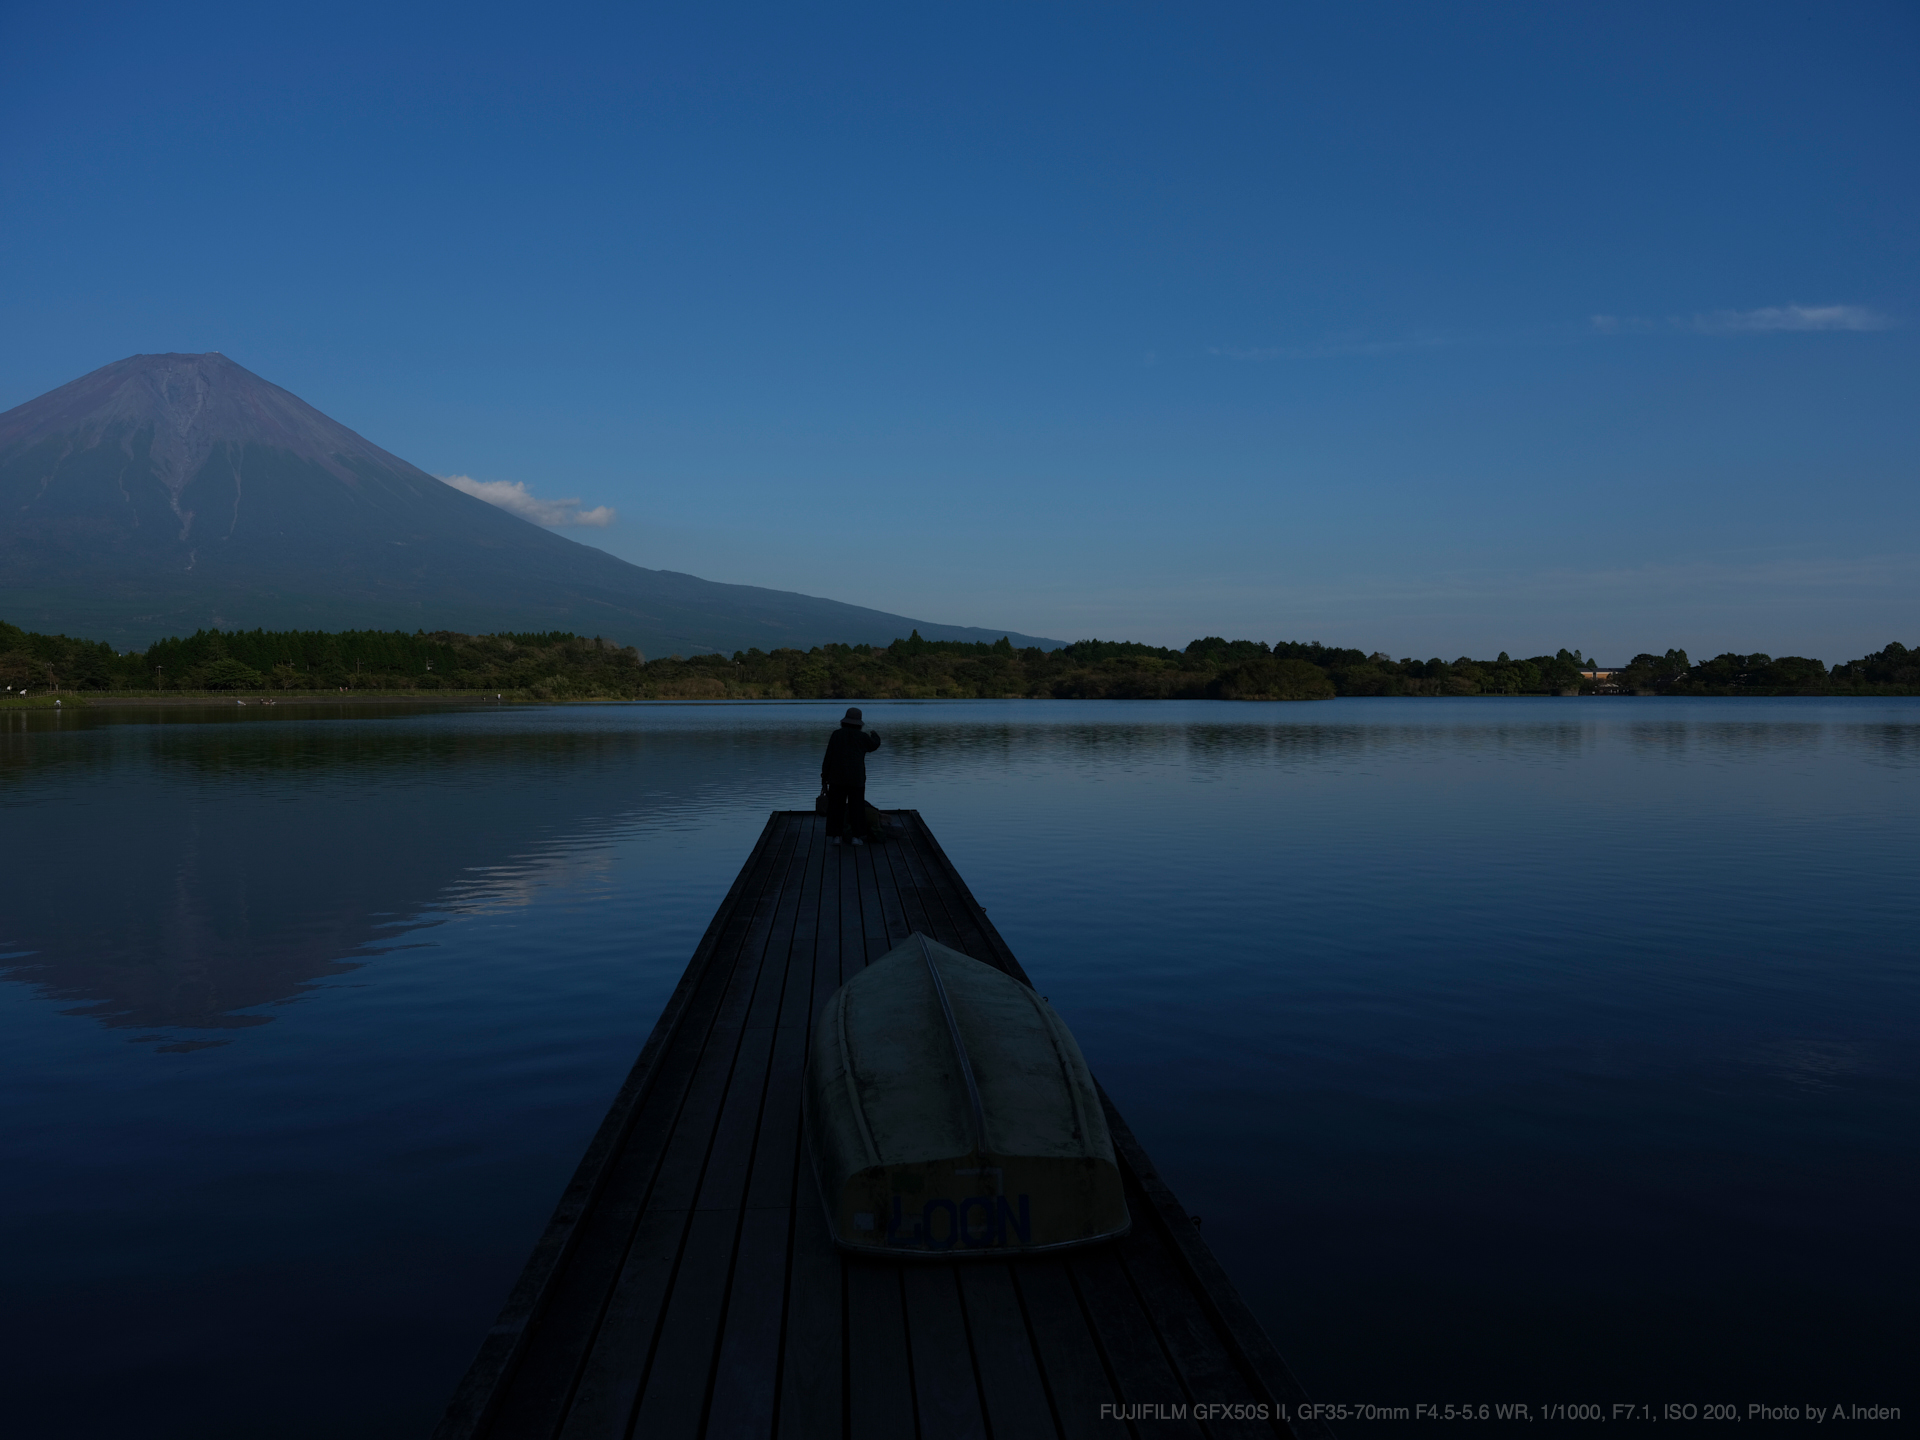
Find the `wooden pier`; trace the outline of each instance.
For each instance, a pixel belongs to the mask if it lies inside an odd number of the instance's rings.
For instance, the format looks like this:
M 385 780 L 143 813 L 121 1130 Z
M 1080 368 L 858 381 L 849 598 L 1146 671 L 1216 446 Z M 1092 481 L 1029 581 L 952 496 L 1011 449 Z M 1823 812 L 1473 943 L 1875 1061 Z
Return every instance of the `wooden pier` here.
M 616 1440 L 620 1437 L 846 1437 L 850 1440 L 943 1440 L 947 1437 L 1327 1436 L 1324 1425 L 1301 1418 L 1302 1391 L 1104 1093 L 1134 1223 L 1125 1239 L 1050 1258 L 895 1262 L 847 1258 L 833 1248 L 801 1135 L 801 1079 L 813 1018 L 841 982 L 917 930 L 1027 982 L 1027 977 L 916 811 L 902 811 L 899 834 L 864 847 L 830 845 L 812 812 L 775 812 L 712 922 L 436 1434 L 436 1440 Z

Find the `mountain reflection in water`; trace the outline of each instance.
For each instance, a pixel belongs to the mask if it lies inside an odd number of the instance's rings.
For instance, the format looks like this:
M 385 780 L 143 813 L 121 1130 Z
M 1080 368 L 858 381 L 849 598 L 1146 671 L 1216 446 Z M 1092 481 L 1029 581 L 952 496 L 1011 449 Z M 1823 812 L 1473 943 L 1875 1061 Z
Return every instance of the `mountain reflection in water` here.
M 13 889 L 0 935 L 0 971 L 111 1027 L 168 1033 L 135 1036 L 176 1052 L 225 1042 L 196 1034 L 264 1025 L 317 981 L 347 974 L 448 914 L 522 902 L 535 875 L 590 871 L 595 848 L 637 814 L 668 822 L 697 808 L 725 775 L 730 788 L 757 768 L 755 757 L 707 732 L 384 727 L 366 721 L 446 714 L 398 706 L 343 713 L 282 707 L 235 721 L 229 712 L 142 711 L 103 711 L 49 722 L 44 713 L 7 717 L 86 730 L 78 744 L 0 746 L 0 784 L 18 832 L 53 826 L 84 843 L 25 846 L 13 862 Z M 805 799 L 807 762 L 782 745 L 761 755 L 769 779 Z M 188 745 L 177 727 L 198 721 Z

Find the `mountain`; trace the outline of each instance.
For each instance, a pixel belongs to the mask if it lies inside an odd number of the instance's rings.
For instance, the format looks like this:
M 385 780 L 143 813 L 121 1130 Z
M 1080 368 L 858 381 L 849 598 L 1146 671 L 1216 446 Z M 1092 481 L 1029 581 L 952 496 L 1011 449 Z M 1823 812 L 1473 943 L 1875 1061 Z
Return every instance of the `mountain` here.
M 132 648 L 203 627 L 335 630 L 357 628 L 490 632 L 569 630 L 637 646 L 647 655 L 889 641 L 917 629 L 927 639 L 992 641 L 1007 631 L 937 624 L 815 597 L 640 567 L 550 532 L 446 485 L 218 353 L 139 355 L 108 365 L 0 416 L 0 617 L 31 631 L 61 631 Z M 1060 642 L 1015 634 L 1014 644 L 1055 648 Z

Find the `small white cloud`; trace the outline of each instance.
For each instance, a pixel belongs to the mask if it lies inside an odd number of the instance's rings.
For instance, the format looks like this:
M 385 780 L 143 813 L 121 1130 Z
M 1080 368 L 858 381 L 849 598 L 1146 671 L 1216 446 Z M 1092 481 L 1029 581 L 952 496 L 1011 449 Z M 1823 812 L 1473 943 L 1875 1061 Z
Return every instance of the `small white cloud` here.
M 1788 331 L 1869 331 L 1893 328 L 1893 320 L 1864 306 L 1852 305 L 1805 306 L 1788 305 L 1743 311 L 1726 310 L 1693 316 L 1691 328 L 1707 333 L 1750 333 Z
M 480 481 L 464 474 L 438 477 L 454 488 L 536 524 L 547 527 L 573 527 L 606 528 L 616 519 L 615 509 L 604 505 L 581 511 L 578 497 L 544 500 L 531 493 L 523 482 L 503 481 Z
M 1788 305 L 1741 311 L 1728 310 L 1655 320 L 1645 317 L 1596 314 L 1590 317 L 1591 328 L 1597 334 L 1614 335 L 1660 331 L 1687 331 L 1703 334 L 1748 334 L 1823 331 L 1873 331 L 1897 328 L 1899 322 L 1867 307 L 1855 305 L 1804 306 Z

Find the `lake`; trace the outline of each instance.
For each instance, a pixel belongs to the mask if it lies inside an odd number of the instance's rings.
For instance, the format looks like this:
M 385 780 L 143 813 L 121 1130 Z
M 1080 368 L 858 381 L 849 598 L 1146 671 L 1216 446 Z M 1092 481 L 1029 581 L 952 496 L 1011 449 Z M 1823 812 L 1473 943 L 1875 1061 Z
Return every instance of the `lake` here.
M 1899 1405 L 1914 1416 L 1912 1299 L 1920 1279 L 1920 700 L 1509 699 L 1204 702 L 871 702 L 870 799 L 923 813 L 1315 1400 L 1351 1406 L 1342 1436 L 1435 1434 L 1434 1423 L 1368 1419 L 1366 1407 L 1493 1405 Z M 839 703 L 539 707 L 232 707 L 0 712 L 0 822 L 9 834 L 0 932 L 0 1211 L 4 1211 L 9 1436 L 423 1437 L 433 1425 L 770 809 L 807 807 Z M 1591 1429 L 1535 1420 L 1532 1436 Z

